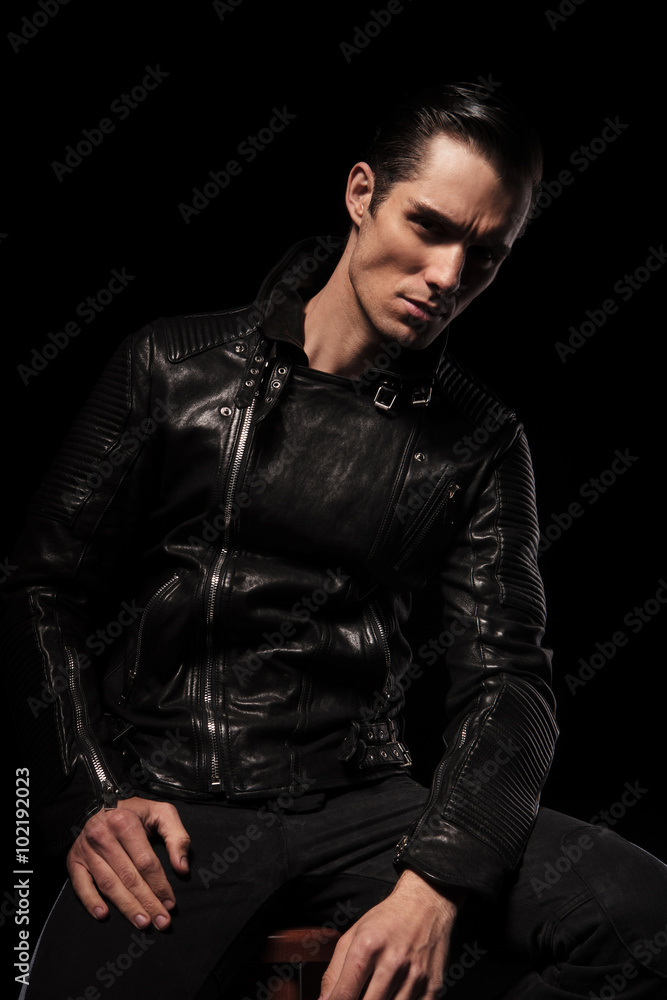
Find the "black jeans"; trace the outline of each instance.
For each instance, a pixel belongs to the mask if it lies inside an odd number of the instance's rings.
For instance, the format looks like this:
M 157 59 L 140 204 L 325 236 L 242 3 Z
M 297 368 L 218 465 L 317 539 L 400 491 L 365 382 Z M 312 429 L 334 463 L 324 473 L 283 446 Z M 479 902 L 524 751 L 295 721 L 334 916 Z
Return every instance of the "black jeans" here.
M 428 792 L 402 773 L 363 788 L 330 794 L 308 794 L 297 800 L 286 794 L 269 803 L 240 806 L 175 803 L 193 842 L 188 878 L 174 876 L 161 843 L 154 846 L 174 887 L 177 904 L 169 931 L 137 931 L 116 910 L 101 924 L 88 915 L 67 883 L 57 901 L 35 951 L 26 1000 L 92 1000 L 156 996 L 163 1000 L 236 1000 L 232 982 L 239 967 L 270 926 L 315 922 L 346 929 L 364 912 L 389 894 L 397 878 L 392 862 L 396 842 L 423 806 Z M 509 1000 L 569 1000 L 575 998 L 667 998 L 667 868 L 658 860 L 604 828 L 541 809 L 520 867 L 497 901 L 469 898 L 457 924 L 443 994 L 456 1000 L 486 1000 L 501 996 Z M 271 987 L 258 981 L 248 1000 L 269 996 Z

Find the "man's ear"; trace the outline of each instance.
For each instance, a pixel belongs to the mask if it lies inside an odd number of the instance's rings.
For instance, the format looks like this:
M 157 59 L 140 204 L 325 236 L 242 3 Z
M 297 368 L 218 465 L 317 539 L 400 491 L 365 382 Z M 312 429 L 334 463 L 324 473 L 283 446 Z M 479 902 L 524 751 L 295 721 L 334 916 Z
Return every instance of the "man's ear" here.
M 354 165 L 349 174 L 345 199 L 347 209 L 354 225 L 360 226 L 363 215 L 367 212 L 371 198 L 374 182 L 374 174 L 368 163 L 362 161 Z

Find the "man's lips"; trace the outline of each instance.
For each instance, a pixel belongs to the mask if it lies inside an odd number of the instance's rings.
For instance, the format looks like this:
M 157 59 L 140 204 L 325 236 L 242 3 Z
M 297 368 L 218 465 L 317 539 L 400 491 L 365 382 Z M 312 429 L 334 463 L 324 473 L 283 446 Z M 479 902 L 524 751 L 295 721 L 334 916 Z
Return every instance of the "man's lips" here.
M 436 319 L 441 318 L 446 314 L 447 310 L 442 304 L 437 305 L 423 302 L 419 300 L 412 299 L 402 296 L 410 314 L 423 321 L 432 321 Z

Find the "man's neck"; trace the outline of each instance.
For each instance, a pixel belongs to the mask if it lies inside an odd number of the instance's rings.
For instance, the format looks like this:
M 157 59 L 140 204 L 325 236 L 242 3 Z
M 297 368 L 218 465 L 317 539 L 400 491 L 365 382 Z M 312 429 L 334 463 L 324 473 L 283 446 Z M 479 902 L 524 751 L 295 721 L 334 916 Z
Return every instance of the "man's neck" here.
M 381 349 L 381 341 L 375 330 L 369 327 L 368 321 L 361 310 L 347 273 L 347 249 L 326 285 L 306 303 L 304 315 L 304 349 L 311 368 L 350 378 L 356 378 L 372 365 L 372 360 Z

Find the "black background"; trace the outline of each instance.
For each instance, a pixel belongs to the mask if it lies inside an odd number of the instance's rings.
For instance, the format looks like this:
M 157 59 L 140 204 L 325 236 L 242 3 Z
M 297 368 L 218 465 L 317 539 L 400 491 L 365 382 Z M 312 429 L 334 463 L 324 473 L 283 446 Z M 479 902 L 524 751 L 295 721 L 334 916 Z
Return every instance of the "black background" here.
M 621 800 L 627 782 L 646 790 L 614 825 L 620 833 L 666 860 L 663 766 L 663 639 L 667 610 L 661 609 L 635 633 L 622 621 L 634 607 L 654 598 L 667 567 L 662 545 L 663 491 L 662 317 L 659 312 L 659 270 L 624 302 L 614 285 L 641 266 L 666 236 L 663 210 L 664 154 L 658 152 L 661 113 L 658 26 L 645 3 L 618 8 L 588 0 L 555 4 L 437 4 L 403 0 L 387 25 L 356 52 L 347 49 L 385 1 L 322 5 L 235 0 L 234 6 L 208 2 L 87 4 L 72 0 L 24 43 L 4 39 L 5 197 L 0 224 L 0 260 L 5 280 L 2 399 L 4 505 L 0 559 L 8 556 L 25 504 L 47 461 L 116 343 L 157 315 L 225 308 L 252 300 L 264 273 L 293 241 L 312 234 L 345 234 L 343 194 L 348 168 L 361 157 L 379 108 L 406 90 L 444 79 L 485 83 L 519 102 L 544 136 L 549 195 L 493 287 L 451 327 L 453 351 L 522 416 L 533 453 L 542 531 L 552 525 L 541 560 L 549 608 L 548 643 L 553 649 L 562 736 L 542 802 L 587 820 Z M 421 774 L 438 750 L 437 713 L 425 679 L 415 682 L 411 732 Z M 23 764 L 6 714 L 4 792 L 7 841 L 0 893 L 12 891 L 15 771 Z M 35 837 L 32 856 L 31 941 L 61 873 L 43 858 Z M 179 208 L 232 158 L 242 163 L 242 172 L 187 224 Z M 107 116 L 116 124 L 113 132 L 59 180 L 52 166 Z M 629 641 L 574 694 L 565 681 L 621 628 Z M 77 304 L 107 286 L 113 269 L 135 276 L 89 325 L 76 315 Z M 611 298 L 619 309 L 564 362 L 554 348 Z M 267 127 L 277 108 L 296 116 L 252 162 L 237 152 L 241 141 Z M 109 110 L 114 101 L 140 84 L 149 66 L 169 74 L 124 120 Z M 636 460 L 593 504 L 579 490 L 626 449 Z M 82 331 L 36 374 L 21 378 L 21 370 L 72 320 Z M 582 171 L 569 157 L 601 136 L 607 117 L 628 126 Z M 22 19 L 42 10 L 36 2 L 11 5 L 3 14 L 3 37 L 26 29 Z M 578 501 L 584 513 L 557 539 L 554 518 Z M 18 937 L 5 907 L 1 930 L 8 956 Z M 562 170 L 569 170 L 572 182 L 553 197 Z M 9 958 L 5 980 L 14 986 Z

